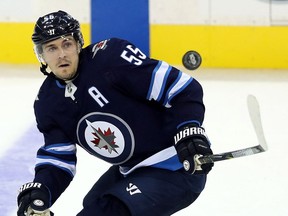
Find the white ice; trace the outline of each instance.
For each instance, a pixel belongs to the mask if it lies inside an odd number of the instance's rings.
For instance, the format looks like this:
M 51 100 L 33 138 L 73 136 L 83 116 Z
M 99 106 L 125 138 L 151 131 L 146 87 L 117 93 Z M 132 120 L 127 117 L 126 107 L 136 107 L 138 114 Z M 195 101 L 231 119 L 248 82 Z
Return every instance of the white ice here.
M 288 70 L 216 69 L 205 69 L 201 68 L 190 73 L 202 83 L 205 94 L 204 98 L 206 107 L 205 127 L 213 146 L 214 153 L 219 153 L 251 146 L 258 144 L 256 136 L 249 118 L 246 103 L 246 96 L 251 93 L 258 98 L 260 106 L 264 131 L 269 148 L 268 152 L 255 155 L 216 163 L 209 176 L 206 188 L 196 202 L 187 208 L 175 214 L 179 216 L 205 215 L 238 216 L 288 216 L 287 202 L 288 188 L 288 159 L 286 155 L 288 148 L 287 136 L 288 132 L 287 126 L 288 120 Z M 27 129 L 35 126 L 33 111 L 33 101 L 44 78 L 35 66 L 24 66 L 0 65 L 0 96 L 1 100 L 0 125 L 0 158 L 12 146 Z M 78 148 L 78 164 L 76 177 L 70 186 L 58 200 L 51 209 L 58 216 L 73 216 L 80 211 L 83 198 L 93 184 L 110 165 L 95 158 Z M 10 204 L 15 202 L 7 216 L 16 216 L 16 196 L 14 201 L 6 200 Z M 22 178 L 15 173 L 15 178 L 21 182 Z M 20 184 L 10 189 L 16 192 Z M 33 165 L 31 162 L 31 168 L 26 172 L 31 172 Z M 0 187 L 5 187 L 2 181 Z

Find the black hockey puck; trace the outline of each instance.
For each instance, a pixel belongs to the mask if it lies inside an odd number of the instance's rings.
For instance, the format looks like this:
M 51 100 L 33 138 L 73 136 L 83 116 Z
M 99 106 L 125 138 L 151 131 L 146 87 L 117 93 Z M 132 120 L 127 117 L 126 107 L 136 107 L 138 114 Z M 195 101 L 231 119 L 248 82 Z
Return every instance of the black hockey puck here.
M 186 52 L 183 57 L 182 59 L 182 63 L 186 69 L 190 70 L 194 70 L 198 68 L 201 65 L 202 59 L 199 53 L 195 51 L 191 50 L 191 51 Z

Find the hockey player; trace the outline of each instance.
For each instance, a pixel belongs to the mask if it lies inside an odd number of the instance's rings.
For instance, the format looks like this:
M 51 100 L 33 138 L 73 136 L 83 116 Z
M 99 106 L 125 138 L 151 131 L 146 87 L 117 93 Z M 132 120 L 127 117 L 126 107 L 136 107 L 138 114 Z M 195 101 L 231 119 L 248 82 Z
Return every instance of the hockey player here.
M 111 38 L 82 48 L 84 44 L 79 22 L 64 11 L 57 11 L 38 18 L 32 37 L 35 47 L 35 52 L 41 64 L 40 70 L 47 76 L 40 89 L 34 104 L 37 127 L 44 137 L 44 145 L 38 149 L 34 180 L 23 185 L 18 196 L 18 216 L 31 215 L 53 215 L 48 210 L 68 186 L 75 174 L 76 160 L 76 145 L 85 149 L 88 153 L 112 164 L 111 166 L 95 184 L 83 200 L 83 209 L 77 216 L 115 216 L 144 215 L 159 216 L 170 215 L 188 206 L 195 201 L 204 188 L 207 175 L 214 164 L 198 166 L 194 160 L 196 156 L 213 154 L 202 124 L 204 117 L 203 93 L 201 85 L 195 79 L 164 62 L 149 58 L 138 48 L 128 41 L 115 38 Z

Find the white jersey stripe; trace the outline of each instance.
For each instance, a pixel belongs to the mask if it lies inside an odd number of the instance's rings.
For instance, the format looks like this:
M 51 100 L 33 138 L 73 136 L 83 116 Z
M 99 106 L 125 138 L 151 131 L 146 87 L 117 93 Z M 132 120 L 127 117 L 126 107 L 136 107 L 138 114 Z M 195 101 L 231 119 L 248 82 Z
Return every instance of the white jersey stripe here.
M 63 169 L 66 171 L 67 171 L 73 176 L 75 175 L 76 171 L 76 165 L 73 163 L 69 163 L 57 160 L 50 157 L 40 157 L 38 156 L 36 160 L 36 167 L 40 165 L 46 164 L 50 164 Z
M 148 97 L 146 97 L 150 100 L 155 99 L 153 100 L 159 101 L 162 95 L 165 85 L 167 77 L 168 76 L 171 69 L 171 66 L 168 66 L 170 65 L 163 61 L 158 63 L 160 63 L 160 66 L 156 67 L 154 71 L 153 70 L 153 74 L 151 86 L 152 86 L 148 94 Z
M 132 172 L 136 169 L 140 167 L 144 167 L 151 166 L 155 164 L 159 163 L 173 157 L 178 154 L 177 153 L 176 150 L 174 146 L 171 146 L 153 155 L 148 158 L 137 164 L 133 167 L 126 167 L 120 166 L 120 168 L 119 169 L 121 174 L 126 175 L 127 175 Z
M 180 72 L 178 78 L 171 88 L 168 91 L 166 96 L 165 101 L 164 103 L 165 107 L 170 108 L 171 106 L 170 102 L 174 96 L 175 96 L 180 92 L 191 82 L 192 82 L 193 78 L 187 74 Z
M 68 154 L 75 154 L 76 152 L 76 145 L 74 144 L 59 144 L 55 145 L 51 145 L 47 147 L 43 147 L 44 150 L 48 152 L 60 153 L 65 154 L 65 153 Z

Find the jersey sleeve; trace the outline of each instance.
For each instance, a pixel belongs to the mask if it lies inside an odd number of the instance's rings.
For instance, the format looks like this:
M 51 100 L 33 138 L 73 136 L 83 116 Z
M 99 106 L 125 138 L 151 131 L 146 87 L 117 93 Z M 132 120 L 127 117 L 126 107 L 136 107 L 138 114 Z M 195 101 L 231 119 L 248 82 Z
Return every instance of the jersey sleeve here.
M 35 174 L 34 181 L 43 183 L 47 186 L 50 192 L 51 196 L 51 206 L 62 193 L 68 186 L 72 180 L 75 174 L 76 170 L 76 144 L 71 142 L 71 141 L 60 128 L 57 122 L 52 117 L 49 111 L 45 108 L 46 106 L 37 100 L 34 105 L 34 109 L 38 128 L 43 135 L 44 139 L 44 145 L 38 150 L 37 155 L 35 169 Z
M 114 85 L 125 93 L 137 98 L 148 101 L 152 103 L 156 103 L 164 107 L 169 114 L 169 116 L 173 116 L 174 121 L 177 121 L 178 125 L 194 122 L 200 125 L 203 123 L 205 108 L 203 102 L 203 90 L 201 84 L 196 79 L 163 61 L 152 59 L 145 55 L 139 48 L 127 41 L 118 39 L 115 39 L 110 42 L 111 46 L 110 51 L 114 54 L 110 59 L 110 71 L 109 76 Z

